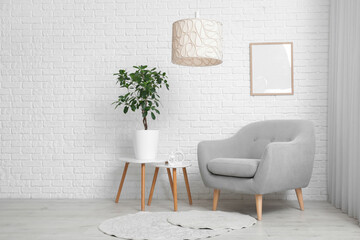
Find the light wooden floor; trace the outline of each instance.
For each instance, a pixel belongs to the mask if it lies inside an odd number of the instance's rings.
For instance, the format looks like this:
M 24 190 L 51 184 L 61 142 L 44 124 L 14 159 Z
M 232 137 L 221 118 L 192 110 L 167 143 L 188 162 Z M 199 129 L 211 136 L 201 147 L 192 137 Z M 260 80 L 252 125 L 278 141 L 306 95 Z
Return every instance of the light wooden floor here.
M 106 219 L 129 213 L 136 213 L 140 208 L 140 200 L 120 200 L 117 205 L 111 200 L 0 200 L 0 239 L 33 240 L 41 239 L 54 240 L 61 240 L 84 239 L 88 240 L 117 239 L 98 232 L 97 226 Z M 317 240 L 322 239 L 331 240 L 360 239 L 360 228 L 356 220 L 350 218 L 326 202 L 314 201 L 305 201 L 305 212 L 300 212 L 297 201 L 268 200 L 264 199 L 263 214 L 263 220 L 252 227 L 244 230 L 233 231 L 229 234 L 211 239 L 245 239 L 249 240 L 266 239 L 280 240 L 311 239 Z M 255 202 L 232 200 L 219 200 L 218 210 L 240 212 L 256 217 Z M 189 207 L 186 200 L 180 200 L 179 205 L 179 211 L 194 209 L 203 210 L 211 210 L 213 201 L 194 201 L 193 207 Z M 151 207 L 146 206 L 146 210 L 155 212 L 162 211 L 171 211 L 173 206 L 172 201 L 154 199 Z

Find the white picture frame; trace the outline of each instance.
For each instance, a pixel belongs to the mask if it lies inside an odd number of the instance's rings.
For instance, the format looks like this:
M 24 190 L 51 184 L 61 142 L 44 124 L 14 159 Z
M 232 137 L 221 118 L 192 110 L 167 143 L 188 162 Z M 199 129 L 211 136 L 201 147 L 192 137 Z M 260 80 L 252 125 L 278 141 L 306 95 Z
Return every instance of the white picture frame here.
M 273 95 L 294 95 L 294 81 L 293 58 L 293 42 L 272 42 L 270 43 L 250 43 L 250 93 L 252 96 Z

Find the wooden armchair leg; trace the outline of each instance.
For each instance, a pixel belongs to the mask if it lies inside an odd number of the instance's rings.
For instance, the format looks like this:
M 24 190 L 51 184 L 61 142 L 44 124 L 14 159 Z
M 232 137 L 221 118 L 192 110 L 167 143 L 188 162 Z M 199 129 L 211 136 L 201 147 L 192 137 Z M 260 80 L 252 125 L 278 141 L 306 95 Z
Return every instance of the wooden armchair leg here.
M 256 203 L 256 207 L 258 219 L 258 221 L 261 221 L 262 219 L 262 196 L 261 194 L 257 194 L 255 195 Z
M 213 204 L 213 211 L 216 211 L 217 206 L 219 197 L 220 191 L 219 189 L 214 189 Z
M 296 188 L 298 189 L 295 189 L 297 197 L 301 211 L 304 211 L 304 205 L 303 200 L 302 189 L 300 188 Z

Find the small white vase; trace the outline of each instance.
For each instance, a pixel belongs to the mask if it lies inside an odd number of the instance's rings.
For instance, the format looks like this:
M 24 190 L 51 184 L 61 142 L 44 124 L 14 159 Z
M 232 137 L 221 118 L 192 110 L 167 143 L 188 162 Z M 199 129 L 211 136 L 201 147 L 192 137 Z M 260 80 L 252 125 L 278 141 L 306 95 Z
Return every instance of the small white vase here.
M 155 159 L 157 155 L 159 136 L 159 130 L 136 130 L 134 135 L 133 142 L 134 151 L 136 159 L 147 160 L 153 160 Z

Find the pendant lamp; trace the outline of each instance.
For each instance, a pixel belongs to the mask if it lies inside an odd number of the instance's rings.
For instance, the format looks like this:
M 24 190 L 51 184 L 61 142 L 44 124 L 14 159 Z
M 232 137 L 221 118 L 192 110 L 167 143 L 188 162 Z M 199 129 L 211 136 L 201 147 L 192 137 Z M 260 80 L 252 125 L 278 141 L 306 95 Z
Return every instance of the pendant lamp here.
M 198 12 L 196 12 L 195 18 L 185 19 L 179 20 L 173 23 L 172 32 L 172 63 L 187 66 L 211 66 L 221 64 L 223 56 L 222 49 L 222 23 L 212 20 L 201 19 Z

